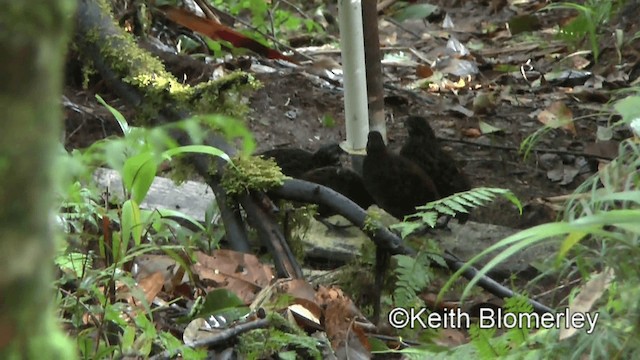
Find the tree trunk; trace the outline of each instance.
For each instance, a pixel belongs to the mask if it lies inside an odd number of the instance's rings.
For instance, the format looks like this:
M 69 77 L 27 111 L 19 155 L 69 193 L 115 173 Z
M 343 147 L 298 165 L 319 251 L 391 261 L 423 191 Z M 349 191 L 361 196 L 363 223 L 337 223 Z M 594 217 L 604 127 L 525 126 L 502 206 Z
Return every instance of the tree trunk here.
M 2 128 L 0 132 L 0 359 L 72 359 L 77 356 L 74 348 L 57 325 L 53 304 L 52 270 L 55 232 L 53 228 L 54 192 L 55 171 L 62 171 L 54 168 L 58 137 L 61 124 L 61 96 L 64 58 L 75 0 L 54 0 L 25 2 L 2 0 L 0 4 L 0 106 L 2 110 Z

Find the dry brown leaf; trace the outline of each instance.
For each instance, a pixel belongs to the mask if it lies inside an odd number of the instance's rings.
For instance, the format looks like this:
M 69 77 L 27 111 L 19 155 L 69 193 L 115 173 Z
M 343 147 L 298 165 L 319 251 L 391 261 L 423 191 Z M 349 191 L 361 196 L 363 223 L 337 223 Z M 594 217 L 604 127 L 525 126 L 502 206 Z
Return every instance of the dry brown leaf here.
M 482 136 L 482 132 L 477 128 L 466 128 L 468 129 L 463 129 L 462 132 L 463 136 L 472 138 L 476 138 Z
M 433 69 L 430 66 L 422 64 L 418 64 L 416 68 L 416 75 L 420 78 L 427 78 L 431 77 L 434 73 Z
M 556 101 L 549 106 L 549 107 L 538 114 L 538 120 L 543 124 L 553 128 L 561 128 L 569 132 L 575 136 L 577 135 L 572 112 L 562 101 Z
M 221 288 L 225 288 L 233 292 L 246 303 L 250 304 L 261 289 L 269 284 L 274 277 L 271 267 L 260 263 L 258 259 L 254 255 L 237 252 L 229 250 L 217 250 L 210 256 L 200 252 L 196 252 L 197 263 L 193 265 L 193 270 L 201 279 L 207 283 L 209 289 Z
M 342 290 L 336 287 L 332 286 L 329 287 L 319 286 L 316 292 L 315 297 L 316 302 L 320 305 L 327 305 L 330 301 L 342 299 L 346 298 Z
M 144 293 L 147 304 L 150 304 L 161 290 L 165 281 L 164 276 L 162 272 L 155 272 L 149 276 L 142 279 L 138 281 L 138 284 Z
M 351 354 L 352 349 L 357 354 L 370 351 L 370 345 L 367 338 L 362 330 L 355 323 L 355 318 L 359 316 L 359 313 L 351 300 L 347 298 L 342 298 L 329 301 L 325 310 L 324 323 L 325 330 L 334 350 L 337 354 L 341 352 L 345 354 Z
M 315 296 L 316 292 L 310 284 L 306 280 L 302 279 L 287 279 L 287 280 L 279 282 L 278 288 L 280 293 L 286 293 L 298 299 L 305 299 L 312 302 L 315 302 Z
M 605 271 L 594 276 L 583 286 L 579 293 L 571 303 L 568 316 L 570 317 L 574 314 L 579 313 L 584 313 L 590 311 L 593 305 L 604 293 L 608 288 L 615 276 L 615 272 L 611 268 L 607 268 Z M 579 330 L 571 326 L 567 327 L 560 327 L 559 340 L 567 339 L 575 334 Z

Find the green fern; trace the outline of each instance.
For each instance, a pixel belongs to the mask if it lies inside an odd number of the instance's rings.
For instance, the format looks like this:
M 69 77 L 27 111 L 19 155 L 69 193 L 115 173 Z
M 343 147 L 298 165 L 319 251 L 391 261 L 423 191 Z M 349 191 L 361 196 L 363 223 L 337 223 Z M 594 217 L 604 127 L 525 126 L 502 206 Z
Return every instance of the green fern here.
M 533 313 L 533 306 L 529 302 L 528 297 L 523 295 L 520 295 L 505 299 L 505 312 L 518 314 L 523 313 Z M 517 326 L 511 329 L 507 332 L 506 336 L 510 344 L 518 346 L 516 345 L 524 344 L 528 340 L 531 328 L 526 327 L 526 324 L 521 324 L 521 326 Z
M 478 358 L 483 359 L 494 359 L 507 354 L 508 350 L 507 343 L 498 338 L 495 338 L 496 328 L 485 329 L 481 329 L 476 323 L 469 328 L 469 332 L 471 340 L 471 344 L 474 345 L 477 351 Z
M 299 334 L 291 334 L 272 328 L 268 329 L 259 329 L 243 334 L 240 338 L 239 348 L 241 353 L 245 355 L 247 359 L 258 359 L 269 358 L 276 354 L 280 354 L 287 352 L 295 357 L 295 353 L 306 355 L 302 358 L 317 359 L 322 359 L 321 354 L 317 347 L 319 342 L 311 337 Z M 292 354 L 288 352 L 296 351 Z
M 475 347 L 480 359 L 492 359 L 512 354 L 514 348 L 518 349 L 523 344 L 529 340 L 530 329 L 524 326 L 517 326 L 508 330 L 505 334 L 496 337 L 496 328 L 481 328 L 477 325 L 470 326 L 469 333 L 471 338 L 471 342 Z M 521 295 L 506 299 L 504 313 L 530 313 L 534 310 L 529 303 L 527 297 Z
M 420 307 L 424 306 L 424 302 L 416 295 L 428 286 L 434 277 L 434 273 L 431 266 L 434 262 L 444 266 L 444 261 L 441 256 L 437 255 L 437 244 L 432 241 L 428 241 L 423 246 L 417 256 L 413 257 L 402 255 L 393 256 L 397 263 L 394 272 L 396 278 L 395 287 L 393 292 L 394 306 L 405 307 Z
M 457 213 L 468 213 L 470 209 L 486 205 L 494 200 L 498 196 L 502 196 L 518 207 L 520 214 L 522 213 L 522 205 L 515 195 L 508 189 L 481 187 L 449 196 L 416 208 L 419 212 L 405 217 L 404 223 L 394 224 L 391 228 L 400 230 L 401 234 L 403 238 L 410 234 L 424 224 L 434 227 L 440 214 L 453 216 Z
M 404 255 L 398 255 L 394 256 L 397 262 L 397 266 L 395 270 L 395 275 L 397 276 L 396 287 L 393 293 L 394 301 L 394 305 L 407 308 L 414 307 L 420 307 L 424 306 L 424 302 L 416 296 L 416 293 L 424 289 L 431 280 L 433 276 L 433 272 L 424 264 L 423 260 L 426 260 L 424 254 L 421 254 L 415 258 Z

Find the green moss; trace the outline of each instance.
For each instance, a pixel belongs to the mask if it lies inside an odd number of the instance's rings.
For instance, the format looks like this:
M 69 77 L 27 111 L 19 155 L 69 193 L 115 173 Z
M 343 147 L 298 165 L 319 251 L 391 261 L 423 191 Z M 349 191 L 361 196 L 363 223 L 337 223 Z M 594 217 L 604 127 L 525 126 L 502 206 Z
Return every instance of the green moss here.
M 233 161 L 234 166 L 227 165 L 222 181 L 222 185 L 229 195 L 236 195 L 244 193 L 250 190 L 266 191 L 269 189 L 282 185 L 286 177 L 282 174 L 281 170 L 273 160 L 259 157 L 252 157 L 248 158 L 236 157 Z
M 379 213 L 371 210 L 370 209 L 367 213 L 367 217 L 365 219 L 364 225 L 362 230 L 366 233 L 369 234 L 373 234 L 375 233 L 377 229 L 381 227 L 381 217 Z
M 245 355 L 247 359 L 260 359 L 272 357 L 277 354 L 283 354 L 283 352 L 295 352 L 296 358 L 315 359 L 322 359 L 321 353 L 318 348 L 318 340 L 309 336 L 300 329 L 292 326 L 281 316 L 276 313 L 269 313 L 271 328 L 253 330 L 240 336 L 240 340 L 238 346 L 238 352 Z
M 168 103 L 174 110 L 195 114 L 220 113 L 240 118 L 245 116 L 248 111 L 245 101 L 242 96 L 244 91 L 248 89 L 254 89 L 258 87 L 257 81 L 247 74 L 242 72 L 236 72 L 217 80 L 201 83 L 193 87 L 180 83 L 173 75 L 166 71 L 161 61 L 146 51 L 139 48 L 133 35 L 123 31 L 104 40 L 100 40 L 98 34 L 90 31 L 87 35 L 88 41 L 100 43 L 101 54 L 117 73 L 121 75 L 124 82 L 140 90 L 144 95 L 144 101 L 137 113 L 137 120 L 143 121 L 140 125 L 147 125 L 143 122 L 156 116 L 158 109 L 166 108 Z M 102 0 L 99 5 L 110 13 L 109 4 Z M 114 27 L 118 27 L 114 20 Z
M 311 226 L 311 220 L 317 212 L 317 205 L 313 204 L 299 206 L 295 206 L 291 202 L 283 201 L 279 205 L 280 210 L 278 218 L 278 222 L 283 225 L 286 220 L 287 224 L 283 228 L 288 230 L 287 234 L 285 234 L 292 252 L 296 259 L 300 262 L 304 259 L 305 251 L 303 240 L 306 236 Z

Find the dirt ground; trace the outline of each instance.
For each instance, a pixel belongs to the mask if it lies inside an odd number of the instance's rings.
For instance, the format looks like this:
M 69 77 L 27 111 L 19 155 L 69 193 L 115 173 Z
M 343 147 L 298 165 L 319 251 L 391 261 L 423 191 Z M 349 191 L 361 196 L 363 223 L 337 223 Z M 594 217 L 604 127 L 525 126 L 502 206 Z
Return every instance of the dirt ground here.
M 608 119 L 605 115 L 584 118 L 575 122 L 575 131 L 553 130 L 542 137 L 535 147 L 553 152 L 535 152 L 526 160 L 516 151 L 523 140 L 542 126 L 536 115 L 554 102 L 562 101 L 572 113 L 574 119 L 593 114 L 603 104 L 576 100 L 564 87 L 533 87 L 514 71 L 508 74 L 495 72 L 495 64 L 509 64 L 516 69 L 531 60 L 535 67 L 550 72 L 569 68 L 568 63 L 557 61 L 557 54 L 568 55 L 570 50 L 541 31 L 557 21 L 560 13 L 533 13 L 538 22 L 536 33 L 544 40 L 527 47 L 521 46 L 524 39 L 500 35 L 499 29 L 487 35 L 488 23 L 501 27 L 515 15 L 513 8 L 504 7 L 499 10 L 476 2 L 463 2 L 461 6 L 445 9 L 456 27 L 448 30 L 441 28 L 442 18 L 432 22 L 413 20 L 403 22 L 401 27 L 384 20 L 380 20 L 380 39 L 385 57 L 401 53 L 413 61 L 412 65 L 386 62 L 383 68 L 385 82 L 397 87 L 405 87 L 420 78 L 416 75 L 416 63 L 425 65 L 423 60 L 444 59 L 448 38 L 453 36 L 464 44 L 482 44 L 481 49 L 473 52 L 472 61 L 481 71 L 471 77 L 467 88 L 431 90 L 417 89 L 411 90 L 430 101 L 422 101 L 404 92 L 386 90 L 386 109 L 389 145 L 392 150 L 398 150 L 407 136 L 402 121 L 407 114 L 415 114 L 427 117 L 446 148 L 450 150 L 463 167 L 475 186 L 510 188 L 525 204 L 536 198 L 568 194 L 597 168 L 594 159 L 580 154 L 595 140 L 597 126 L 605 124 Z M 275 73 L 256 72 L 255 76 L 265 85 L 250 96 L 250 113 L 246 122 L 254 134 L 260 151 L 282 146 L 315 149 L 323 143 L 345 141 L 345 134 L 342 90 L 333 86 L 323 86 L 302 67 L 296 70 L 277 68 L 272 62 L 254 61 L 276 68 Z M 65 107 L 67 116 L 66 137 L 68 147 L 83 147 L 100 138 L 117 133 L 117 128 L 109 113 L 95 102 L 93 94 L 106 92 L 98 86 L 85 91 L 70 81 L 64 93 L 69 102 Z M 473 212 L 471 220 L 515 227 L 524 227 L 552 220 L 556 215 L 545 207 L 527 207 L 524 215 L 520 216 L 514 207 L 504 200 Z M 486 112 L 474 111 L 473 102 L 483 93 L 493 94 L 498 100 Z M 134 111 L 107 93 L 104 99 L 128 116 Z M 480 122 L 485 122 L 502 130 L 496 133 L 479 134 Z M 570 172 L 561 186 L 562 177 L 550 180 L 549 170 Z M 339 62 L 339 53 L 333 52 L 327 55 Z M 615 133 L 614 138 L 622 138 L 625 134 Z M 612 53 L 605 50 L 602 58 Z M 415 52 L 423 55 L 423 59 L 415 56 Z M 315 49 L 306 54 L 320 53 Z M 328 124 L 326 119 L 333 119 L 333 124 Z

